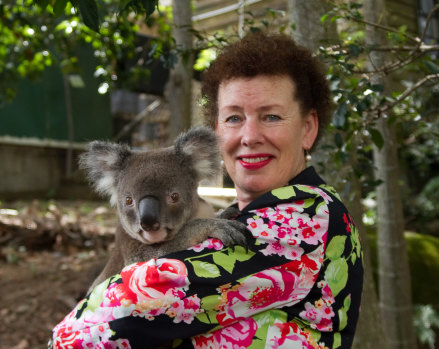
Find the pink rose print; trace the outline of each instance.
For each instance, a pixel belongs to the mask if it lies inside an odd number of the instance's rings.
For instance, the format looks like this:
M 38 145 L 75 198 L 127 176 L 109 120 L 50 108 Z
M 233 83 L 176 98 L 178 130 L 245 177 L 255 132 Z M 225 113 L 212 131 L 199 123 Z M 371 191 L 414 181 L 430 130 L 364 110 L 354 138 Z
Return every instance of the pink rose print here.
M 305 306 L 305 310 L 300 313 L 299 316 L 306 320 L 311 324 L 311 328 L 316 328 L 320 330 L 327 331 L 332 331 L 332 318 L 335 315 L 331 307 L 326 305 L 323 301 L 321 302 L 317 301 L 315 305 L 313 305 L 309 302 L 306 302 Z
M 83 348 L 106 349 L 120 349 L 124 348 L 129 349 L 131 348 L 129 341 L 125 339 L 121 339 L 114 341 L 108 340 L 113 334 L 108 323 L 103 323 L 87 328 L 82 331 L 74 332 L 66 334 L 64 333 L 58 333 L 53 342 L 53 347 L 57 349 Z
M 223 297 L 225 301 L 217 315 L 217 320 L 222 326 L 230 324 L 238 319 L 247 318 L 258 312 L 271 308 L 277 308 L 295 303 L 304 297 L 306 293 L 303 288 L 298 284 L 300 280 L 295 273 L 290 270 L 287 265 L 270 269 L 254 274 L 246 280 L 240 285 L 237 285 L 226 291 Z
M 271 337 L 269 341 L 271 345 L 270 348 L 274 349 L 283 348 L 288 348 L 290 347 L 297 348 L 299 344 L 301 349 L 329 349 L 322 343 L 317 343 L 308 331 L 301 329 L 297 324 L 293 322 L 287 323 L 279 323 L 274 324 L 273 332 Z
M 204 312 L 200 307 L 200 299 L 195 295 L 193 296 L 179 300 L 171 304 L 171 305 L 166 312 L 167 315 L 173 318 L 175 323 L 186 322 L 184 323 L 190 324 L 193 320 L 197 314 Z
M 297 227 L 298 235 L 300 239 L 308 244 L 312 245 L 316 245 L 322 242 L 326 242 L 326 236 L 328 225 L 328 217 L 320 217 L 316 215 L 311 219 L 307 214 L 303 214 L 297 215 L 295 213 L 290 221 L 290 225 Z
M 280 256 L 281 256 L 285 255 L 286 251 L 286 250 L 285 246 L 281 246 L 283 245 L 278 241 L 277 241 L 273 243 L 270 243 L 265 249 L 260 252 L 264 254 L 265 255 L 271 255 L 276 254 Z
M 221 250 L 224 246 L 221 240 L 212 238 L 210 239 L 208 239 L 197 245 L 188 248 L 188 250 L 192 250 L 196 252 L 199 252 L 205 249 L 208 249 Z
M 259 242 L 263 243 L 267 243 L 267 241 L 275 241 L 276 231 L 278 227 L 276 226 L 270 226 L 264 222 L 265 221 L 261 218 L 255 219 L 250 217 L 247 221 L 248 227 L 254 237 L 258 239 Z
M 257 324 L 251 317 L 240 321 L 206 335 L 201 335 L 193 338 L 192 341 L 194 347 L 201 349 L 243 349 L 249 347 L 252 343 L 254 335 L 257 330 Z
M 188 275 L 186 267 L 184 263 L 178 260 L 161 258 L 163 259 L 152 259 L 147 262 L 139 263 L 129 266 L 122 270 L 121 275 L 123 283 L 116 287 L 123 287 L 123 291 L 119 291 L 119 294 L 129 300 L 139 302 L 143 300 L 160 299 L 166 296 L 175 296 L 175 291 L 186 290 L 189 285 Z

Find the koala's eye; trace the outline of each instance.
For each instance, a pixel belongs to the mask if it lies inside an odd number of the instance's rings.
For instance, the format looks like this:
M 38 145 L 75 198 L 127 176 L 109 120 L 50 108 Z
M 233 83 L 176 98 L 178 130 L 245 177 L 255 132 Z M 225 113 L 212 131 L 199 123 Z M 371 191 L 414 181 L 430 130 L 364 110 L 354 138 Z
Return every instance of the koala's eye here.
M 170 196 L 171 202 L 174 203 L 178 202 L 180 198 L 180 195 L 177 193 L 172 193 Z
M 125 204 L 128 206 L 132 206 L 134 202 L 133 201 L 132 197 L 128 196 L 125 198 Z

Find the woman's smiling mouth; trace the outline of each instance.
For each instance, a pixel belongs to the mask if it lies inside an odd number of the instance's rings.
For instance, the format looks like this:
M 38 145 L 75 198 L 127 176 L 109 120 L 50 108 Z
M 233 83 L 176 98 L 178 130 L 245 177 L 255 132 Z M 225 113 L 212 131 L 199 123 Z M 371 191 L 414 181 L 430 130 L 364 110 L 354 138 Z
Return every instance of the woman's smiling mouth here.
M 265 166 L 268 165 L 273 158 L 273 156 L 266 154 L 258 154 L 256 155 L 249 155 L 239 156 L 238 159 L 240 163 L 245 169 L 250 170 L 256 170 Z

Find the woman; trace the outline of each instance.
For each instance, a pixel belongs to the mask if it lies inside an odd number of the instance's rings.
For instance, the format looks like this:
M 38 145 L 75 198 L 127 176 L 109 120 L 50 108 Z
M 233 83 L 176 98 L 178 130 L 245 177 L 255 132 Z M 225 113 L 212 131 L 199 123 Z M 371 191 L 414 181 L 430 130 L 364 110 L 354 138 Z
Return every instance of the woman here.
M 222 249 L 221 241 L 209 240 L 191 249 L 129 267 L 97 288 L 83 301 L 54 330 L 54 348 L 141 348 L 153 348 L 172 338 L 175 348 L 350 348 L 358 316 L 362 284 L 362 255 L 358 233 L 346 209 L 332 187 L 325 184 L 312 167 L 306 168 L 306 157 L 329 120 L 330 95 L 324 75 L 319 64 L 306 49 L 298 46 L 286 35 L 250 34 L 225 49 L 206 72 L 203 82 L 206 112 L 217 134 L 225 166 L 236 187 L 239 214 L 234 218 L 246 224 L 255 238 L 247 254 L 242 248 Z

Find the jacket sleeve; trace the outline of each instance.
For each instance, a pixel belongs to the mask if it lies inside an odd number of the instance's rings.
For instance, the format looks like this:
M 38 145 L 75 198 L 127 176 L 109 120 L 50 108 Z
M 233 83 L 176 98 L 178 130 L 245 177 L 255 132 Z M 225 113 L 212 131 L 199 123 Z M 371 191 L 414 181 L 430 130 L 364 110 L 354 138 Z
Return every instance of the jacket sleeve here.
M 165 257 L 131 265 L 96 287 L 88 297 L 80 302 L 53 331 L 53 348 L 152 348 L 171 339 L 179 340 L 192 337 L 192 343 L 202 348 L 207 343 L 219 343 L 231 336 L 221 329 L 239 332 L 241 344 L 252 340 L 259 327 L 252 317 L 268 310 L 287 308 L 304 301 L 315 285 L 323 263 L 328 234 L 329 216 L 328 205 L 332 199 L 322 191 L 303 186 L 290 186 L 270 192 L 237 218 L 247 225 L 254 238 L 248 251 L 239 246 L 224 249 L 220 240 L 210 239 L 188 250 L 179 252 Z

